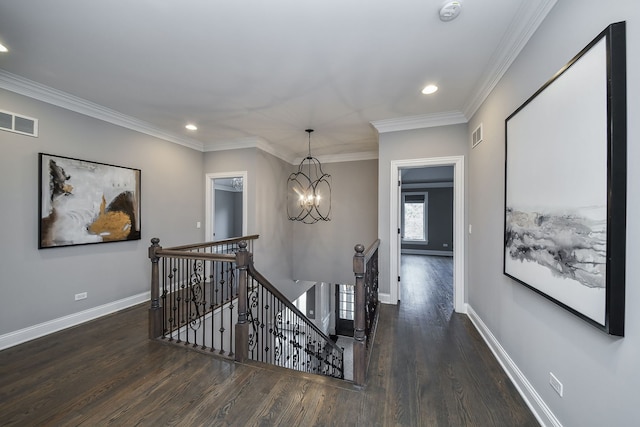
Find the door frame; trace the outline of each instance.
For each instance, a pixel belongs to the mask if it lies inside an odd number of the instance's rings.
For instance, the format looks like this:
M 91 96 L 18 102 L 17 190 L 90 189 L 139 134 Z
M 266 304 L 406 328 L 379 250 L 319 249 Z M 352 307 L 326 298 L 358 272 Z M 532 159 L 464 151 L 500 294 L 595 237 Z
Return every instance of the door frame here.
M 242 200 L 243 205 L 242 220 L 242 234 L 243 236 L 247 235 L 248 211 L 248 186 L 247 171 L 237 171 L 233 172 L 206 173 L 205 190 L 205 241 L 210 241 L 215 240 L 215 236 L 213 236 L 214 228 L 215 198 L 214 192 L 215 190 L 215 180 L 218 179 L 239 177 L 243 177 Z
M 466 313 L 465 296 L 465 237 L 464 232 L 465 228 L 464 187 L 465 179 L 464 156 L 450 156 L 446 157 L 425 158 L 391 161 L 390 176 L 390 228 L 389 232 L 390 254 L 390 302 L 396 305 L 399 299 L 400 282 L 398 280 L 400 268 L 400 253 L 401 247 L 398 236 L 399 218 L 399 183 L 401 169 L 437 166 L 454 166 L 454 196 L 453 241 L 454 245 L 453 256 L 453 279 L 454 311 L 461 313 Z

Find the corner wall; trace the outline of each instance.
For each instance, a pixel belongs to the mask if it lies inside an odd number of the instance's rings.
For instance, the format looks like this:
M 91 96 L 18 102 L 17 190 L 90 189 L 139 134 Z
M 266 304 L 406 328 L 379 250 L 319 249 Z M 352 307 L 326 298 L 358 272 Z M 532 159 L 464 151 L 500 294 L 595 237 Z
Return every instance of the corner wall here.
M 323 164 L 323 170 L 332 176 L 332 201 L 331 220 L 327 222 L 320 221 L 314 224 L 293 223 L 293 278 L 306 281 L 351 284 L 355 282 L 352 259 L 355 252 L 354 248 L 356 244 L 363 244 L 366 248 L 378 238 L 376 234 L 378 196 L 376 192 L 378 160 L 361 160 L 363 161 L 340 162 Z
M 378 236 L 381 240 L 379 251 L 379 259 L 384 260 L 379 263 L 379 293 L 390 295 L 390 251 L 389 238 L 390 230 L 398 226 L 390 223 L 390 209 L 391 203 L 395 206 L 396 202 L 390 200 L 390 186 L 391 162 L 395 160 L 404 160 L 456 156 L 466 156 L 468 152 L 469 140 L 467 124 L 458 124 L 456 125 L 444 126 L 421 129 L 383 133 L 379 137 L 378 192 Z
M 483 122 L 484 141 L 470 152 L 469 171 L 469 223 L 473 225 L 473 234 L 469 236 L 468 259 L 468 301 L 471 311 L 479 318 L 503 361 L 515 368 L 516 381 L 545 424 L 573 426 L 636 425 L 640 416 L 637 386 L 640 381 L 640 314 L 636 308 L 640 295 L 640 241 L 640 225 L 634 220 L 640 216 L 640 168 L 636 163 L 640 156 L 640 123 L 635 118 L 640 116 L 640 33 L 640 9 L 635 1 L 604 2 L 595 0 L 563 0 L 558 2 L 469 124 L 471 130 Z M 508 278 L 502 274 L 504 201 L 505 119 L 609 24 L 627 20 L 628 181 L 626 284 L 626 335 L 623 339 L 608 336 L 567 311 Z M 564 397 L 558 396 L 548 383 L 550 371 L 564 384 Z
M 293 166 L 282 160 L 257 148 L 244 149 L 207 152 L 204 156 L 204 173 L 220 173 L 238 171 L 247 171 L 247 210 L 248 216 L 247 233 L 261 235 L 254 245 L 254 254 L 256 268 L 287 296 L 287 289 L 293 285 L 291 252 L 292 226 L 286 216 L 286 181 Z
M 151 237 L 159 237 L 163 246 L 200 241 L 204 233 L 195 227 L 196 221 L 202 221 L 204 216 L 202 165 L 202 153 L 171 143 L 0 89 L 0 108 L 39 119 L 39 138 L 34 138 L 0 130 L 0 219 L 0 337 L 68 316 L 78 316 L 85 311 L 100 310 L 119 301 L 143 301 L 150 285 L 150 264 L 147 251 Z M 141 169 L 141 240 L 38 250 L 38 152 Z M 74 302 L 74 294 L 87 291 L 88 299 Z

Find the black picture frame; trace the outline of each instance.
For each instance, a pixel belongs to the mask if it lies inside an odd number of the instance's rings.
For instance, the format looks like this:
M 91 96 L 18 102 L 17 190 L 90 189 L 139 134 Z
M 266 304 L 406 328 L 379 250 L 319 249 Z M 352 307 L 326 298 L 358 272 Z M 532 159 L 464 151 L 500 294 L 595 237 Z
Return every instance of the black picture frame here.
M 43 153 L 39 153 L 39 194 L 38 249 L 134 240 L 141 240 L 141 171 L 137 169 Z
M 627 142 L 625 21 L 610 25 L 604 30 L 505 120 L 505 163 L 504 274 L 573 313 L 604 332 L 617 336 L 624 336 L 625 301 L 626 187 Z

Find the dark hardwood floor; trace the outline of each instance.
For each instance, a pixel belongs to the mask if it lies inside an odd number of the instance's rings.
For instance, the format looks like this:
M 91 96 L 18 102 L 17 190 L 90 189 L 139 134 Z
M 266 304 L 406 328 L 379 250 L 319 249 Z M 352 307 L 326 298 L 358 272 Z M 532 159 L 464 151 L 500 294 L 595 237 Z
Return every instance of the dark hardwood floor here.
M 398 306 L 381 305 L 378 329 L 366 387 L 360 390 L 345 382 L 250 364 L 236 364 L 194 351 L 147 340 L 147 305 L 139 306 L 0 352 L 0 426 L 157 426 L 161 425 L 202 426 L 282 425 L 287 426 L 534 426 L 538 424 L 466 316 L 451 312 L 451 258 L 404 256 L 402 300 Z

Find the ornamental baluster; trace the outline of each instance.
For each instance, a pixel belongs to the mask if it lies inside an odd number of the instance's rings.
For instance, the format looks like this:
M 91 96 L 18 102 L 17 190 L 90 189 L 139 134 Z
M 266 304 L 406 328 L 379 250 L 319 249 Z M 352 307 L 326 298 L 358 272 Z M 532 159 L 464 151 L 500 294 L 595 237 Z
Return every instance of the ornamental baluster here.
M 239 243 L 239 249 L 236 255 L 236 264 L 238 271 L 238 322 L 235 327 L 236 334 L 235 337 L 235 360 L 239 362 L 244 362 L 248 357 L 249 325 L 247 321 L 247 303 L 248 299 L 247 286 L 247 270 L 250 258 L 250 254 L 247 250 L 247 242 L 243 241 Z

